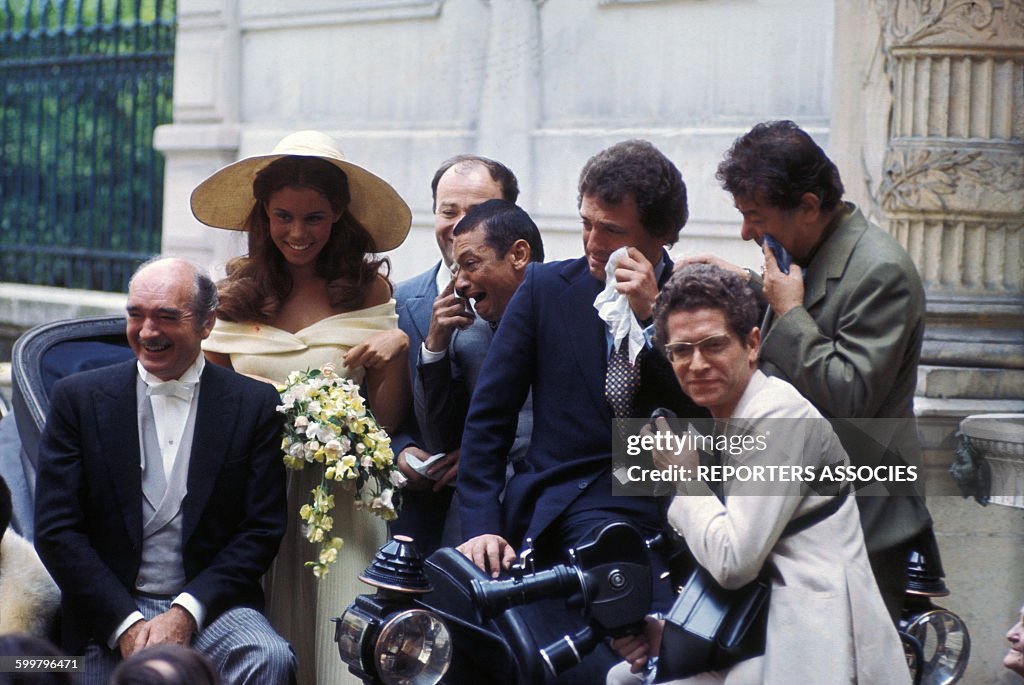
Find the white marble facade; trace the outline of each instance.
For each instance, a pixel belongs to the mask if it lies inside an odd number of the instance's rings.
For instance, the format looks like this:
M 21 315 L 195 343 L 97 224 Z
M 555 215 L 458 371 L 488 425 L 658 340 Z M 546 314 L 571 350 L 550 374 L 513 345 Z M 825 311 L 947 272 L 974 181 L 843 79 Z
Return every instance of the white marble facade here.
M 518 175 L 522 190 L 520 203 L 540 225 L 552 260 L 579 255 L 575 189 L 579 169 L 589 156 L 615 141 L 639 136 L 653 141 L 679 165 L 690 191 L 691 219 L 676 252 L 716 250 L 748 265 L 760 262 L 757 250 L 738 240 L 738 215 L 714 178 L 714 170 L 731 141 L 759 120 L 791 117 L 828 147 L 833 30 L 833 3 L 814 0 L 320 0 L 179 0 L 173 124 L 158 129 L 154 144 L 167 156 L 163 251 L 193 257 L 214 267 L 244 248 L 237 235 L 201 227 L 187 209 L 189 192 L 207 173 L 241 156 L 268 151 L 284 133 L 304 128 L 324 129 L 338 138 L 346 155 L 390 181 L 414 208 L 414 231 L 407 243 L 390 255 L 398 280 L 417 273 L 438 257 L 431 230 L 429 181 L 439 162 L 454 154 L 474 151 L 506 162 Z

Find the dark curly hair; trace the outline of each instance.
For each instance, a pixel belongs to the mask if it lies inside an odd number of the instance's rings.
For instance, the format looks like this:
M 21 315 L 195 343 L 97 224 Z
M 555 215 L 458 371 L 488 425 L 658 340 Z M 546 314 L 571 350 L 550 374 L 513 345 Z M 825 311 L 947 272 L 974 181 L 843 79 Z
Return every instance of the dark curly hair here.
M 837 168 L 810 136 L 791 121 L 784 120 L 760 123 L 735 141 L 718 168 L 716 176 L 724 189 L 735 197 L 766 201 L 771 206 L 788 211 L 799 206 L 802 196 L 809 192 L 818 197 L 821 210 L 827 213 L 835 209 L 841 200 L 844 188 Z
M 47 657 L 57 659 L 67 656 L 48 639 L 22 633 L 9 633 L 0 636 L 0 655 L 15 657 Z M 23 672 L 4 672 L 0 677 L 0 682 L 4 685 L 70 685 L 74 682 L 70 673 L 57 671 L 45 672 L 35 672 L 27 670 Z
M 293 283 L 284 258 L 272 241 L 269 220 L 265 207 L 271 196 L 283 188 L 310 188 L 326 198 L 334 212 L 342 212 L 339 220 L 332 225 L 330 237 L 315 261 L 316 274 L 327 281 L 329 302 L 333 308 L 357 309 L 362 305 L 366 293 L 384 266 L 385 276 L 391 269 L 387 258 L 375 259 L 370 256 L 376 252 L 376 244 L 371 235 L 347 209 L 351 197 L 346 174 L 333 164 L 314 157 L 286 156 L 273 162 L 258 173 L 253 184 L 253 194 L 256 201 L 245 224 L 248 234 L 248 255 L 230 260 L 226 266 L 227 277 L 218 283 L 220 304 L 217 310 L 218 317 L 230 321 L 267 321 L 276 314 L 292 289 Z
M 648 141 L 636 139 L 615 144 L 590 158 L 581 171 L 578 188 L 578 207 L 582 205 L 584 196 L 595 196 L 603 203 L 614 206 L 622 202 L 626 196 L 632 196 L 636 203 L 642 225 L 652 237 L 663 239 L 669 244 L 675 243 L 688 218 L 687 191 L 679 170 L 669 159 Z
M 758 318 L 758 307 L 754 292 L 741 277 L 734 273 L 710 264 L 696 263 L 684 267 L 675 272 L 660 292 L 655 302 L 654 317 L 656 344 L 662 350 L 667 342 L 667 321 L 670 314 L 677 311 L 692 311 L 700 309 L 715 309 L 723 312 L 729 329 L 736 334 L 744 345 L 751 330 L 756 326 Z

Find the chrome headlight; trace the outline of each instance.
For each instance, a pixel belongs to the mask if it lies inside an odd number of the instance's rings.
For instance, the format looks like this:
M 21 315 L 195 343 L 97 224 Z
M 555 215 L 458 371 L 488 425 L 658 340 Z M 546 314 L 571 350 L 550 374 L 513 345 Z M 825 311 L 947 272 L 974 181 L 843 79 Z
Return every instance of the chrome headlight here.
M 912 616 L 907 620 L 904 628 L 905 632 L 917 640 L 922 648 L 923 662 L 917 666 L 922 672 L 922 685 L 950 685 L 957 682 L 962 676 L 966 668 L 970 653 L 970 637 L 965 623 L 955 614 L 940 607 L 936 607 Z
M 446 626 L 434 613 L 421 609 L 409 609 L 389 618 L 382 628 L 376 642 L 374 657 L 377 674 L 386 685 L 433 685 L 439 682 L 446 672 L 451 662 L 452 651 L 451 636 Z
M 452 641 L 447 626 L 435 613 L 424 609 L 411 608 L 395 611 L 394 605 L 378 604 L 372 596 L 361 595 L 336 622 L 335 639 L 338 645 L 339 656 L 358 676 L 387 685 L 436 685 L 448 670 L 452 657 Z

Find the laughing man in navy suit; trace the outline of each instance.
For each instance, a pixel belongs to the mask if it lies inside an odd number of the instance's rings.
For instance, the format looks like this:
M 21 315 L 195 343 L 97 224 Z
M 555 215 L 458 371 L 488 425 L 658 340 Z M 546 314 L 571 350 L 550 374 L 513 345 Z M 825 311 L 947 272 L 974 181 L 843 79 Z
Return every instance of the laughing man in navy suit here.
M 429 330 L 435 301 L 452 281 L 454 227 L 470 209 L 492 199 L 503 199 L 514 204 L 519 194 L 518 182 L 512 171 L 505 165 L 485 157 L 464 154 L 453 157 L 442 163 L 435 173 L 431 184 L 436 237 L 442 259 L 428 270 L 397 285 L 395 291 L 399 327 L 409 336 L 409 361 L 410 379 L 415 379 L 417 363 Z M 444 457 L 430 466 L 431 472 L 445 473 L 435 481 L 417 473 L 406 462 L 408 455 L 423 459 L 430 457 L 429 446 L 410 406 L 409 417 L 399 434 L 392 437 L 392 447 L 397 457 L 398 466 L 409 480 L 403 495 L 403 506 L 398 518 L 390 524 L 390 533 L 413 536 L 421 553 L 429 554 L 443 544 L 457 544 L 462 536 L 449 532 L 443 537 L 447 521 L 449 530 L 458 527 L 456 521 L 447 520 L 453 492 L 451 485 L 458 473 L 460 448 L 449 449 Z M 478 317 L 471 326 L 481 329 L 466 337 L 484 345 L 489 336 L 487 323 Z
M 618 292 L 625 297 L 637 325 L 649 326 L 656 295 L 673 270 L 666 248 L 675 242 L 687 217 L 686 187 L 677 168 L 649 142 L 634 140 L 616 144 L 592 157 L 581 171 L 578 200 L 585 256 L 572 260 L 531 265 L 523 282 L 507 308 L 490 347 L 472 399 L 463 438 L 459 481 L 459 510 L 465 542 L 458 548 L 482 569 L 496 576 L 514 560 L 517 548 L 528 538 L 534 542 L 534 557 L 542 564 L 563 561 L 564 551 L 593 530 L 612 521 L 630 521 L 649 536 L 661 529 L 664 502 L 652 497 L 612 496 L 612 435 L 615 413 L 606 398 L 606 374 L 613 349 L 611 334 L 595 308 L 595 299 L 605 286 L 607 261 L 618 248 L 628 248 L 614 273 Z M 648 344 L 638 353 L 639 385 L 626 416 L 647 416 L 658 406 L 670 407 L 680 416 L 707 416 L 682 393 L 666 359 Z M 505 484 L 506 455 L 513 441 L 519 408 L 532 389 L 534 422 L 530 447 L 508 483 L 503 503 L 497 498 Z M 665 582 L 657 594 L 663 602 L 671 595 Z M 652 557 L 655 569 L 664 562 Z

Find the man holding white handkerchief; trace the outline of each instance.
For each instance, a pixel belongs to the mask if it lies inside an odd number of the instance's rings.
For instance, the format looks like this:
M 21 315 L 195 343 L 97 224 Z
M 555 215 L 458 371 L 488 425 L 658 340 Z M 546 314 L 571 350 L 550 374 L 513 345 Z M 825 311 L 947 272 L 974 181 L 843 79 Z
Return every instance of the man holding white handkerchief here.
M 464 432 L 458 484 L 460 518 L 466 540 L 460 548 L 476 565 L 498 577 L 529 539 L 539 564 L 563 561 L 564 551 L 596 528 L 615 521 L 629 521 L 650 536 L 658 531 L 663 521 L 663 502 L 653 497 L 612 496 L 612 438 L 615 419 L 648 416 L 655 407 L 666 406 L 681 416 L 706 416 L 681 391 L 665 358 L 645 341 L 642 330 L 650 324 L 655 297 L 673 269 L 665 247 L 675 242 L 687 217 L 686 189 L 678 169 L 649 142 L 634 140 L 616 144 L 591 158 L 581 172 L 578 201 L 585 255 L 574 260 L 532 265 L 504 314 L 477 383 Z M 517 412 L 532 389 L 534 428 L 529 449 L 509 481 L 502 503 L 497 499 L 505 482 L 505 455 L 514 438 Z

